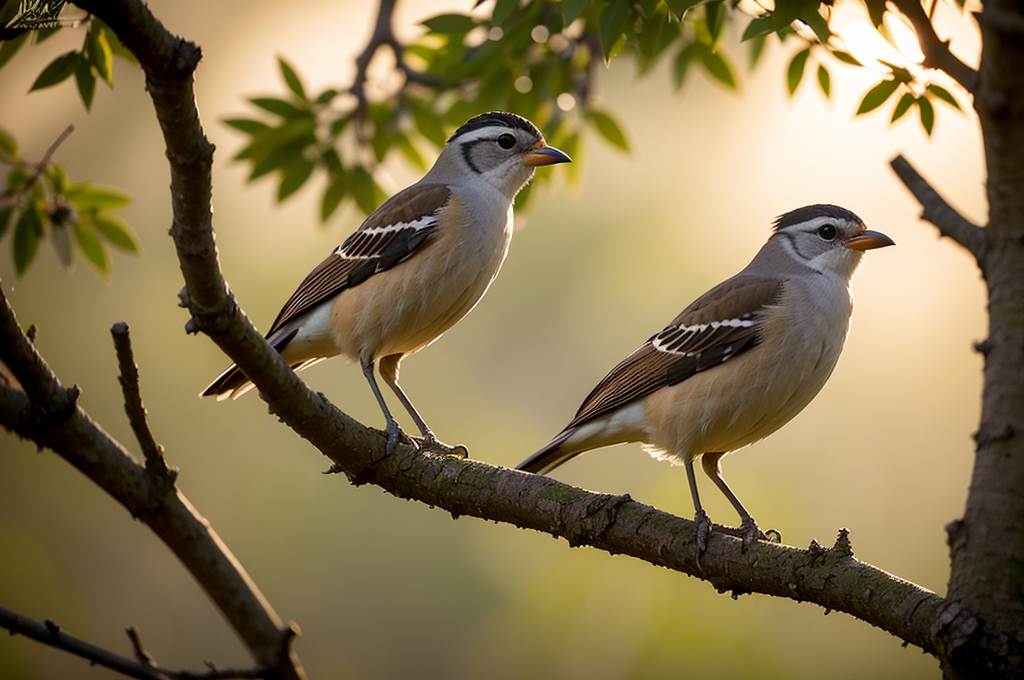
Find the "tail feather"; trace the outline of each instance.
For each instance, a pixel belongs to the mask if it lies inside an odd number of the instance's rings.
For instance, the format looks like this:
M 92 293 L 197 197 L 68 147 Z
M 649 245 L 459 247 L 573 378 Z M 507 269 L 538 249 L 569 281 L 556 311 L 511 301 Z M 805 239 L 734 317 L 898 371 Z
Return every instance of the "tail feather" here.
M 515 469 L 538 474 L 545 474 L 582 452 L 562 447 L 576 432 L 576 428 L 570 428 L 563 431 L 550 442 L 518 465 Z
M 216 396 L 220 400 L 231 398 L 236 398 L 251 388 L 252 384 L 245 375 L 236 365 L 232 364 L 198 396 L 202 397 Z

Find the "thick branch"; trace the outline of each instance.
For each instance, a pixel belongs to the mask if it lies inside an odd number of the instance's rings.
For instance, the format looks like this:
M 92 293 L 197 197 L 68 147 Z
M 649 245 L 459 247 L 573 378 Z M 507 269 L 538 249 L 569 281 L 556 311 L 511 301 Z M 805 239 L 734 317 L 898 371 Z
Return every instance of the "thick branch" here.
M 987 242 L 985 230 L 969 221 L 945 201 L 923 176 L 922 177 L 904 156 L 899 155 L 891 160 L 890 165 L 899 178 L 921 205 L 923 210 L 921 218 L 933 224 L 943 236 L 947 236 L 970 252 L 981 266 L 983 254 Z
M 268 676 L 268 669 L 262 668 L 241 670 L 229 669 L 199 672 L 177 671 L 158 667 L 155 663 L 143 659 L 137 660 L 122 656 L 66 633 L 52 620 L 40 622 L 0 607 L 0 628 L 10 631 L 11 635 L 19 634 L 55 648 L 60 649 L 122 674 L 143 680 L 214 680 L 232 678 L 263 678 Z
M 0 358 L 11 367 L 24 387 L 24 391 L 0 384 L 0 425 L 55 452 L 84 473 L 154 531 L 182 561 L 239 634 L 261 665 L 273 668 L 280 678 L 304 678 L 301 665 L 290 648 L 294 632 L 284 625 L 244 569 L 205 520 L 174 485 L 172 476 L 151 474 L 99 426 L 77 404 L 77 390 L 64 388 L 20 329 L 13 312 L 0 289 Z
M 744 551 L 741 540 L 714 533 L 698 563 L 693 523 L 621 497 L 596 494 L 551 480 L 478 462 L 419 453 L 406 446 L 387 457 L 383 434 L 359 424 L 318 394 L 311 392 L 247 321 L 227 295 L 218 267 L 209 212 L 209 186 L 193 187 L 194 177 L 209 181 L 211 156 L 190 152 L 204 136 L 195 115 L 173 130 L 162 123 L 168 116 L 163 107 L 192 106 L 191 76 L 176 85 L 176 97 L 153 96 L 168 148 L 173 186 L 195 189 L 173 196 L 175 223 L 172 232 L 187 286 L 183 298 L 193 315 L 187 329 L 205 331 L 255 383 L 279 418 L 335 462 L 335 471 L 343 471 L 356 483 L 374 483 L 402 498 L 411 498 L 446 509 L 454 515 L 470 515 L 566 537 L 572 545 L 591 545 L 615 553 L 623 553 L 708 580 L 718 589 L 763 593 L 813 602 L 854 615 L 933 653 L 947 604 L 941 597 L 854 559 L 845 549 L 821 549 L 819 545 L 807 551 L 761 542 Z M 167 62 L 137 53 L 151 83 L 174 77 Z M 105 6 L 95 10 L 121 35 L 140 29 L 122 20 Z M 191 158 L 193 166 L 176 161 Z
M 892 0 L 899 10 L 912 24 L 917 35 L 924 58 L 923 66 L 941 70 L 952 78 L 972 96 L 978 88 L 978 72 L 963 62 L 950 51 L 948 41 L 942 41 L 936 33 L 933 25 L 920 0 Z

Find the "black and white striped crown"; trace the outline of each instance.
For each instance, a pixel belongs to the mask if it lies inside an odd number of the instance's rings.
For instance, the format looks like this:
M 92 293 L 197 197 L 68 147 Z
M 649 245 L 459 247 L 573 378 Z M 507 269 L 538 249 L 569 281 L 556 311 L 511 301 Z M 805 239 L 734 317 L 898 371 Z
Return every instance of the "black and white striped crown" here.
M 773 230 L 776 232 L 794 225 L 808 222 L 821 217 L 831 217 L 848 221 L 855 224 L 863 224 L 862 220 L 854 213 L 844 208 L 835 205 L 825 204 L 817 204 L 799 208 L 783 214 L 777 217 L 773 224 Z
M 521 129 L 533 133 L 538 139 L 542 138 L 542 133 L 532 122 L 516 114 L 500 111 L 494 111 L 482 114 L 472 118 L 459 128 L 455 132 L 448 140 L 448 144 L 463 135 L 478 129 L 493 126 L 505 127 L 515 129 Z

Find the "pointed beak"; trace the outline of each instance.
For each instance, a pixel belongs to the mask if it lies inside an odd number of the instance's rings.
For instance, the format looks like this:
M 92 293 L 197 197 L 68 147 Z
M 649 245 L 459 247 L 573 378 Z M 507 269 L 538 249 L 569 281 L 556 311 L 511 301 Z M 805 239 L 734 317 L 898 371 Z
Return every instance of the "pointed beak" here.
M 544 142 L 540 142 L 523 157 L 523 165 L 530 167 L 544 166 L 553 164 L 573 162 L 569 156 L 556 148 L 544 144 Z
M 895 242 L 888 236 L 880 232 L 869 230 L 865 231 L 849 239 L 844 245 L 846 247 L 854 250 L 863 251 L 895 245 Z

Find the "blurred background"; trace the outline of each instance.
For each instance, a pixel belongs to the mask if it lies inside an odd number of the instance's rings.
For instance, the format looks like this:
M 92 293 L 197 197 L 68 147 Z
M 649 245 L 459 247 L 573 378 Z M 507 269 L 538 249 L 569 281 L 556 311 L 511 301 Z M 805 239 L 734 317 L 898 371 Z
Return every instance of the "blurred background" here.
M 592 136 L 586 140 L 580 189 L 569 192 L 561 177 L 533 195 L 501 275 L 477 309 L 439 342 L 404 362 L 403 385 L 439 437 L 490 463 L 513 466 L 558 433 L 599 378 L 704 290 L 742 268 L 763 244 L 775 215 L 809 203 L 830 202 L 849 208 L 899 246 L 868 253 L 853 283 L 858 304 L 844 356 L 820 396 L 782 431 L 723 462 L 730 483 L 764 528 L 777 528 L 790 545 L 831 544 L 839 527 L 849 527 L 856 557 L 942 594 L 949 569 L 943 526 L 963 513 L 979 410 L 982 361 L 970 346 L 985 336 L 984 290 L 972 261 L 918 218 L 920 209 L 887 166 L 901 152 L 969 219 L 985 223 L 984 174 L 976 120 L 942 106 L 930 141 L 911 115 L 890 128 L 889 111 L 853 118 L 858 102 L 878 76 L 837 66 L 831 102 L 807 78 L 792 101 L 785 92 L 786 53 L 773 39 L 756 71 L 740 70 L 741 90 L 733 94 L 695 71 L 677 94 L 664 66 L 639 80 L 630 59 L 619 59 L 602 75 L 601 98 L 626 129 L 633 151 L 624 155 Z M 0 277 L 22 325 L 38 326 L 37 344 L 63 382 L 83 387 L 82 406 L 124 445 L 137 450 L 123 411 L 109 326 L 129 323 L 152 427 L 186 495 L 228 544 L 281 616 L 302 626 L 296 648 L 311 678 L 340 678 L 939 678 L 935 660 L 860 621 L 807 604 L 758 596 L 720 596 L 706 583 L 625 557 L 569 547 L 547 536 L 448 514 L 322 473 L 330 462 L 272 417 L 254 393 L 236 402 L 199 401 L 197 394 L 229 362 L 207 338 L 183 333 L 187 314 L 176 305 L 182 282 L 170 239 L 169 177 L 158 127 L 139 71 L 115 61 L 115 91 L 99 86 L 91 114 L 85 113 L 72 82 L 24 96 L 42 67 L 82 39 L 67 30 L 40 46 L 23 50 L 0 74 L 0 121 L 21 143 L 23 157 L 37 160 L 70 121 L 78 128 L 55 154 L 73 178 L 124 187 L 135 199 L 121 213 L 140 233 L 142 257 L 115 255 L 113 283 L 102 283 L 81 265 L 68 277 L 47 244 L 24 279 L 15 278 L 8 237 L 0 245 Z M 3 432 L 0 446 L 0 604 L 38 620 L 53 618 L 69 633 L 130 656 L 124 629 L 134 624 L 161 666 L 199 669 L 206 658 L 222 667 L 250 665 L 245 650 L 174 556 L 142 525 L 60 458 Z M 264 331 L 300 279 L 361 222 L 349 204 L 322 227 L 318 220 L 320 187 L 307 186 L 281 206 L 272 180 L 246 185 L 246 168 L 229 160 L 244 140 L 220 121 L 251 111 L 243 97 L 281 93 L 276 56 L 288 57 L 312 91 L 351 82 L 354 58 L 371 30 L 376 3 L 311 1 L 291 6 L 263 1 L 152 2 L 148 5 L 169 29 L 203 46 L 195 91 L 208 135 L 217 146 L 214 185 L 215 224 L 224 274 L 248 315 Z M 689 518 L 692 510 L 683 470 L 652 460 L 635 445 L 595 451 L 560 468 L 555 477 L 593 490 L 621 494 Z M 108 678 L 114 674 L 23 638 L 0 635 L 1 678 Z M 359 370 L 337 359 L 308 369 L 302 378 L 360 421 L 381 428 L 382 417 Z M 973 66 L 979 42 L 970 21 L 940 4 L 938 31 Z M 416 35 L 416 22 L 446 9 L 469 9 L 449 1 L 399 3 L 395 24 L 402 35 Z M 728 502 L 701 478 L 703 497 L 714 521 L 736 523 Z M 409 166 L 394 165 L 390 193 L 418 179 Z M 725 41 L 742 64 L 747 55 L 735 36 Z

